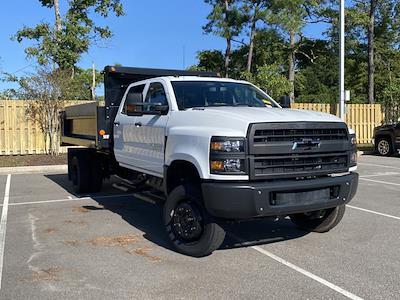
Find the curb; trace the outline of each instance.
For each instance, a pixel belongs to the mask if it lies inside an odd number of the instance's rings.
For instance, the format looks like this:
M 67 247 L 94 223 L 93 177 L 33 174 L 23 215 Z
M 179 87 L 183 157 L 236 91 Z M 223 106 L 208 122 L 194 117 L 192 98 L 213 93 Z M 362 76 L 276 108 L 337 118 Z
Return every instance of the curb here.
M 32 166 L 12 167 L 4 167 L 0 168 L 0 174 L 23 174 L 38 173 L 49 172 L 58 171 L 67 172 L 68 168 L 67 165 L 45 165 L 43 166 Z

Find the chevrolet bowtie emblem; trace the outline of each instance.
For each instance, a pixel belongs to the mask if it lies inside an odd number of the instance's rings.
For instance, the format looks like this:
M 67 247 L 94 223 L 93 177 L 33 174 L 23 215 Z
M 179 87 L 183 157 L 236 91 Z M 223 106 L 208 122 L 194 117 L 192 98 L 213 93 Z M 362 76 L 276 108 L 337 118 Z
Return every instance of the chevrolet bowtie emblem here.
M 310 138 L 304 138 L 299 141 L 294 142 L 292 148 L 292 150 L 296 150 L 297 148 L 301 148 L 307 150 L 314 148 L 319 148 L 321 143 L 319 139 L 318 140 L 314 140 Z

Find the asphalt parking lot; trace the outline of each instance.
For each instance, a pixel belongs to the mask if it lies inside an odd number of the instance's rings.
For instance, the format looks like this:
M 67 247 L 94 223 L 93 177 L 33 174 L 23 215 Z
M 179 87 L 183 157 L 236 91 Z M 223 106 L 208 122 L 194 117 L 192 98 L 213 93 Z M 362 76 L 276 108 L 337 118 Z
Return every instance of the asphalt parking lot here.
M 114 189 L 109 182 L 101 193 L 90 195 L 74 195 L 66 174 L 17 174 L 0 176 L 0 198 L 4 197 L 0 229 L 0 247 L 4 246 L 4 252 L 0 250 L 1 299 L 53 299 L 57 298 L 92 299 L 182 299 L 228 299 L 237 298 L 260 299 L 394 299 L 400 297 L 400 157 L 385 158 L 363 155 L 359 160 L 360 183 L 357 195 L 347 208 L 344 220 L 335 228 L 326 234 L 306 233 L 296 229 L 289 219 L 256 221 L 230 225 L 228 236 L 223 246 L 207 258 L 192 258 L 173 252 L 161 225 L 161 207 L 133 198 L 130 194 Z

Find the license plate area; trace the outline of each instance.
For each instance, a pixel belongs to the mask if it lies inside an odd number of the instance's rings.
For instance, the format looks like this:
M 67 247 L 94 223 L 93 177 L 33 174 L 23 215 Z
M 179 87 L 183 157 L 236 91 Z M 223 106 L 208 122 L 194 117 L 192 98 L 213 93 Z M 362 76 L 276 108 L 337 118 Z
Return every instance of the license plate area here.
M 311 190 L 304 191 L 278 192 L 271 192 L 270 199 L 270 206 L 284 206 L 286 207 L 302 205 L 310 205 L 318 203 L 324 203 L 328 202 L 332 199 L 337 198 L 339 193 L 339 187 L 327 187 L 327 188 Z

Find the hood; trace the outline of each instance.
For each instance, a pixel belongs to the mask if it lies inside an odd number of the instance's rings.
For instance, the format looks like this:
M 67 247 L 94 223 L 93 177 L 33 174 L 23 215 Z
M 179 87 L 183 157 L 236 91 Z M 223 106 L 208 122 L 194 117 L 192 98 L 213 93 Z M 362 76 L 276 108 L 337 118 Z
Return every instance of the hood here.
M 375 127 L 375 130 L 390 130 L 396 127 L 396 124 L 386 124 L 384 125 L 383 125 Z
M 223 116 L 242 121 L 247 121 L 248 123 L 271 122 L 305 122 L 309 121 L 314 122 L 343 122 L 340 118 L 330 114 L 308 110 L 290 109 L 274 108 L 252 107 L 205 107 L 203 113 L 205 114 Z
M 246 136 L 248 127 L 252 123 L 285 122 L 342 122 L 342 120 L 333 115 L 315 111 L 274 108 L 250 107 L 208 107 L 202 108 L 189 109 L 184 111 L 174 111 L 169 121 L 169 126 L 172 131 L 177 130 L 189 134 L 195 131 L 201 135 L 207 135 L 211 133 L 215 135 L 240 136 Z

